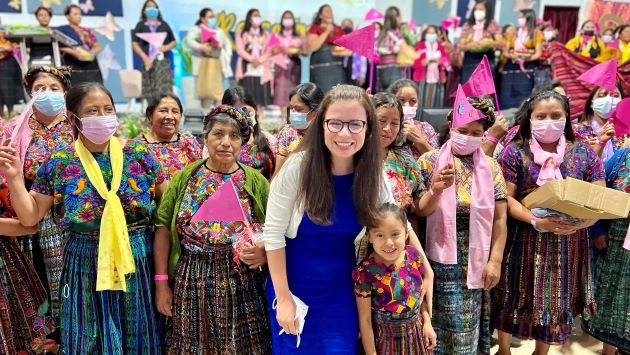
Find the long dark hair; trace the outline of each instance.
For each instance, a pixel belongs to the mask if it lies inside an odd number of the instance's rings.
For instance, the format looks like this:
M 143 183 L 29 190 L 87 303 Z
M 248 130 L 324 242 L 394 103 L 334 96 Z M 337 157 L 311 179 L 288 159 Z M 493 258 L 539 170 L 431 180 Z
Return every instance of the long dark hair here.
M 531 115 L 535 107 L 539 102 L 549 100 L 556 100 L 561 103 L 565 112 L 565 121 L 566 119 L 564 134 L 567 141 L 574 142 L 575 140 L 575 136 L 570 117 L 570 106 L 568 98 L 553 91 L 546 91 L 530 96 L 520 107 L 515 116 L 518 121 L 520 126 L 519 131 L 519 137 L 524 148 L 529 149 L 529 141 L 531 138 Z
M 304 104 L 309 107 L 309 109 L 313 111 L 317 109 L 324 97 L 324 93 L 318 86 L 313 83 L 301 83 L 293 89 L 289 94 L 289 101 L 293 96 L 297 95 Z
M 254 142 L 257 146 L 261 155 L 262 160 L 265 165 L 264 173 L 263 175 L 268 179 L 270 179 L 274 172 L 275 166 L 275 161 L 273 153 L 265 135 L 258 121 L 253 127 L 253 132 Z M 252 95 L 239 85 L 225 90 L 222 100 L 222 104 L 226 105 L 235 106 L 237 102 L 241 102 L 256 109 L 257 107 L 256 103 Z
M 400 148 L 404 142 L 403 123 L 403 111 L 402 106 L 397 98 L 394 94 L 387 92 L 380 92 L 371 97 L 376 110 L 382 107 L 387 108 L 393 108 L 397 110 L 399 114 L 399 131 L 394 142 L 387 147 L 388 149 L 393 148 Z
M 141 13 L 141 20 L 142 22 L 146 22 L 147 20 L 147 16 L 145 12 L 147 5 L 150 2 L 152 2 L 159 11 L 159 6 L 155 0 L 146 0 L 144 4 L 143 5 Z M 160 10 L 158 13 L 158 15 L 157 20 L 160 22 L 164 22 L 161 15 L 162 15 Z
M 286 14 L 290 14 L 294 22 L 292 30 L 292 36 L 297 37 L 301 36 L 300 35 L 297 30 L 297 25 L 295 17 L 292 11 L 288 10 L 287 10 L 282 13 L 280 20 L 280 32 L 282 33 L 284 30 L 285 29 L 283 23 L 282 25 L 282 21 L 284 17 Z
M 400 16 L 400 10 L 395 6 L 390 6 L 386 11 L 384 17 L 384 22 L 383 27 L 379 33 L 377 41 L 377 47 L 380 46 L 387 36 L 389 31 L 394 31 L 399 29 L 400 25 L 398 22 L 398 16 Z
M 331 104 L 341 101 L 352 101 L 359 102 L 365 110 L 367 118 L 364 146 L 353 156 L 354 168 L 353 197 L 359 223 L 371 227 L 378 216 L 379 196 L 378 190 L 383 185 L 382 170 L 382 161 L 376 115 L 374 108 L 368 96 L 362 88 L 349 85 L 338 85 L 326 94 L 304 139 L 296 151 L 304 152 L 304 157 L 301 167 L 301 175 L 299 186 L 298 205 L 303 204 L 304 210 L 312 221 L 320 225 L 330 225 L 333 212 L 333 199 L 334 191 L 331 167 L 332 161 L 331 153 L 326 146 L 324 139 L 325 120 L 327 111 Z
M 528 31 L 529 38 L 534 38 L 535 34 L 536 26 L 535 22 L 536 16 L 534 10 L 530 9 L 524 9 L 520 10 L 520 11 L 522 15 L 523 15 L 527 22 L 526 26 Z
M 208 13 L 209 12 L 213 12 L 213 10 L 209 8 L 204 8 L 200 11 L 199 16 L 199 17 L 195 24 L 197 26 L 201 25 L 202 24 L 202 20 Z
M 584 105 L 584 110 L 579 120 L 579 124 L 580 123 L 588 122 L 594 114 L 594 112 L 591 106 L 594 97 L 601 87 L 595 86 L 591 91 Z M 615 86 L 619 91 L 622 99 L 624 97 L 624 93 L 622 85 L 620 81 L 616 81 Z
M 248 33 L 252 26 L 251 20 L 254 12 L 260 12 L 259 10 L 255 8 L 251 8 L 247 12 L 243 28 L 242 27 L 241 35 Z M 261 25 L 260 30 L 262 33 L 262 27 Z
M 320 16 L 324 9 L 324 8 L 328 7 L 331 8 L 331 12 L 332 11 L 332 7 L 328 4 L 322 4 L 314 16 L 313 20 L 313 24 L 318 25 L 318 26 L 321 25 L 321 20 Z
M 113 106 L 114 103 L 113 98 L 109 90 L 102 84 L 95 82 L 84 82 L 71 87 L 65 94 L 65 102 L 67 110 L 75 115 L 69 118 L 74 122 L 73 129 L 74 137 L 78 137 L 79 132 L 78 128 L 81 124 L 80 120 L 75 116 L 78 116 L 78 110 L 87 94 L 94 91 L 100 91 L 106 94 L 109 98 Z
M 486 17 L 484 21 L 484 29 L 487 29 L 492 22 L 494 17 L 493 8 L 491 3 L 487 0 L 477 0 L 469 17 L 467 23 L 471 26 L 475 25 L 476 21 L 474 15 L 474 8 L 475 8 L 477 4 L 483 4 L 485 7 Z

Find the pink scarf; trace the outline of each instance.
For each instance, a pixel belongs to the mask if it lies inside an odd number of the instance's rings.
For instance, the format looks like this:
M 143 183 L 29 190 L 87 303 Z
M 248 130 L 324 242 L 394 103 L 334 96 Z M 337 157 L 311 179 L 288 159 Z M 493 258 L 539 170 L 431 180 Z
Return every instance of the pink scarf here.
M 260 57 L 260 53 L 261 49 L 259 37 L 260 35 L 260 28 L 252 28 L 250 29 L 250 33 L 252 36 L 252 51 L 251 53 L 253 57 L 258 58 Z
M 483 270 L 489 258 L 495 206 L 493 176 L 484 151 L 480 148 L 473 153 L 473 176 L 471 196 L 469 231 L 469 249 L 467 283 L 469 289 L 478 289 L 484 287 L 483 276 Z M 445 190 L 434 213 L 427 218 L 427 240 L 426 253 L 429 259 L 444 264 L 457 264 L 457 232 L 456 228 L 457 188 L 455 184 Z M 453 163 L 453 157 L 451 149 L 451 142 L 449 139 L 440 150 L 437 163 L 433 170 L 434 174 L 443 169 L 448 163 Z
M 427 64 L 426 71 L 426 82 L 430 84 L 437 83 L 439 80 L 439 64 L 433 62 Z M 425 42 L 426 50 L 426 60 L 429 61 L 436 59 L 441 59 L 441 54 L 439 50 L 437 42 L 431 43 L 427 41 Z
M 560 138 L 557 145 L 555 153 L 551 153 L 544 150 L 542 148 L 536 139 L 532 137 L 529 142 L 530 149 L 533 155 L 535 163 L 541 167 L 537 181 L 537 185 L 541 186 L 550 181 L 563 178 L 560 168 L 560 166 L 564 160 L 564 156 L 566 148 L 566 139 L 564 133 Z
M 483 22 L 478 22 L 474 25 L 472 26 L 473 32 L 473 42 L 477 42 L 481 41 L 484 37 L 484 29 L 485 21 L 481 21 Z
M 529 35 L 528 31 L 522 28 L 518 28 L 518 35 L 516 40 L 515 41 L 514 46 L 514 50 L 517 51 L 522 51 L 527 49 L 526 47 L 526 43 L 529 39 Z

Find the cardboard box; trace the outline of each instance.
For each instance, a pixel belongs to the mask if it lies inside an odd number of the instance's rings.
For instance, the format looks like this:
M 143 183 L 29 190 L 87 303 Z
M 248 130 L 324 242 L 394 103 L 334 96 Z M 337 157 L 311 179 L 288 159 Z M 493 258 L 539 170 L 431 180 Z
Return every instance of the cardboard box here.
M 524 198 L 522 202 L 524 206 L 531 209 L 536 207 L 552 209 L 566 214 L 574 218 L 589 219 L 610 219 L 627 218 L 630 211 L 630 194 L 620 191 L 600 186 L 572 178 L 548 182 Z

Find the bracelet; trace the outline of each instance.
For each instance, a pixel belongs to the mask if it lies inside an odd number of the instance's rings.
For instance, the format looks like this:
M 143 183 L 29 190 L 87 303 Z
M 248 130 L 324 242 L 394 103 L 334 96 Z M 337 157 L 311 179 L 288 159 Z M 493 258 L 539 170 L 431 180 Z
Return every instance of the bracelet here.
M 598 145 L 602 146 L 603 147 L 607 144 L 607 140 L 606 142 L 604 141 L 598 140 Z
M 168 281 L 168 275 L 166 274 L 156 274 L 154 277 L 154 281 Z
M 488 134 L 485 137 L 486 140 L 491 142 L 496 145 L 499 144 L 499 140 L 498 138 Z
M 441 193 L 435 193 L 432 188 L 431 186 L 429 189 L 429 191 L 432 197 L 436 197 L 436 198 L 441 196 L 443 194 Z

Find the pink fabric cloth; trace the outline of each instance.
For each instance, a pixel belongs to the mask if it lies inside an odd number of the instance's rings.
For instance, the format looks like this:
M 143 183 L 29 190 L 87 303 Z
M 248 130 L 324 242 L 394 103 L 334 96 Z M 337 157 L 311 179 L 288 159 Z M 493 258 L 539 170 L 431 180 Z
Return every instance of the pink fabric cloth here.
M 32 140 L 33 134 L 28 122 L 33 113 L 33 109 L 32 107 L 34 102 L 41 92 L 37 92 L 26 105 L 24 109 L 20 115 L 13 118 L 3 126 L 3 134 L 0 138 L 0 144 L 4 144 L 5 140 L 9 139 L 12 145 L 14 145 L 18 152 L 20 158 L 21 170 L 23 170 L 27 150 Z
M 528 31 L 525 29 L 522 28 L 518 29 L 518 34 L 516 39 L 514 42 L 514 50 L 517 51 L 522 51 L 527 50 L 526 43 L 528 41 L 529 37 Z
M 476 289 L 483 288 L 483 270 L 489 258 L 495 206 L 493 178 L 491 168 L 483 151 L 480 147 L 473 154 L 474 169 L 471 196 L 475 196 L 471 200 L 469 230 L 469 256 L 468 261 L 467 284 L 469 289 Z M 457 188 L 455 184 L 444 190 L 434 213 L 427 218 L 427 243 L 426 252 L 429 259 L 444 264 L 457 264 L 457 232 L 456 228 Z M 452 143 L 449 139 L 440 150 L 437 163 L 433 170 L 434 177 L 448 164 L 454 164 L 451 148 Z
M 267 44 L 268 44 L 270 36 L 267 32 L 262 32 L 263 40 L 263 45 L 260 49 L 260 55 L 258 58 L 252 54 L 248 53 L 245 49 L 246 43 L 245 34 L 241 32 L 236 34 L 236 49 L 239 56 L 237 63 L 235 77 L 237 81 L 244 77 L 245 70 L 243 60 L 250 61 L 256 58 L 263 64 L 263 74 L 261 77 L 261 84 L 264 84 L 272 80 L 273 76 L 271 69 L 270 62 L 271 50 Z
M 427 48 L 427 41 L 421 41 L 416 46 L 415 51 L 420 53 L 419 58 L 415 60 L 413 66 L 414 70 L 413 75 L 413 80 L 419 82 L 424 81 L 426 73 L 426 66 L 422 66 L 422 61 L 430 58 L 427 58 L 428 49 Z M 450 62 L 449 57 L 444 47 L 441 43 L 437 42 L 437 49 L 440 55 L 440 63 L 439 68 L 440 82 L 445 82 L 446 78 L 445 70 L 450 69 Z
M 485 22 L 480 22 L 482 23 L 477 22 L 476 24 L 472 26 L 473 32 L 473 42 L 477 42 L 481 41 L 484 37 L 484 28 Z
M 541 167 L 541 169 L 537 181 L 537 185 L 542 186 L 547 182 L 563 178 L 560 168 L 560 166 L 563 161 L 566 148 L 566 139 L 563 134 L 559 139 L 555 153 L 551 153 L 544 150 L 542 148 L 536 139 L 532 137 L 529 143 L 530 149 L 534 157 L 534 162 Z

